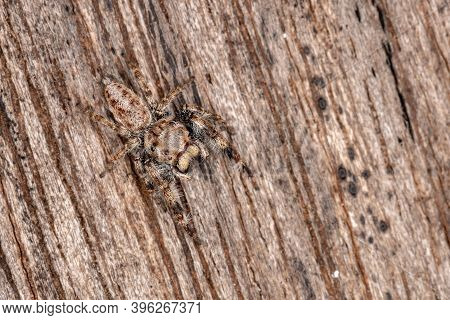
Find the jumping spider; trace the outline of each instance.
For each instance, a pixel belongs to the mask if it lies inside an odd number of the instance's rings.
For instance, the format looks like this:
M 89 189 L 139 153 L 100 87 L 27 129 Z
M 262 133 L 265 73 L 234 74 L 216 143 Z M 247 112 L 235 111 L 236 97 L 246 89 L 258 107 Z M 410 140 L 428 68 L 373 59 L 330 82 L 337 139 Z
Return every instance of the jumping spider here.
M 113 130 L 126 139 L 126 144 L 111 157 L 107 170 L 111 168 L 113 163 L 128 154 L 132 156 L 138 173 L 144 181 L 149 190 L 161 192 L 169 209 L 175 216 L 176 220 L 192 238 L 197 238 L 190 214 L 186 212 L 187 203 L 179 178 L 189 178 L 188 172 L 193 160 L 197 159 L 204 160 L 209 156 L 208 150 L 220 150 L 249 174 L 251 173 L 231 143 L 221 133 L 222 129 L 227 126 L 221 117 L 216 114 L 202 110 L 198 105 L 186 104 L 169 112 L 169 106 L 176 96 L 191 83 L 193 79 L 175 88 L 159 101 L 153 99 L 148 85 L 142 74 L 137 68 L 133 68 L 133 72 L 144 94 L 144 99 L 139 98 L 132 90 L 121 84 L 108 79 L 103 80 L 105 87 L 104 91 L 108 106 L 114 117 L 115 122 L 93 112 L 92 118 Z

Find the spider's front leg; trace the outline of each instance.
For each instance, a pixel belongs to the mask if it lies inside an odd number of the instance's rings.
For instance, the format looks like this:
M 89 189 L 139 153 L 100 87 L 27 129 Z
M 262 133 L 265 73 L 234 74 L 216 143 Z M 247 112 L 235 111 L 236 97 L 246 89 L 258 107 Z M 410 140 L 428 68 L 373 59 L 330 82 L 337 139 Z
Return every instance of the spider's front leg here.
M 167 179 L 163 178 L 165 175 L 162 169 L 158 168 L 153 162 L 152 159 L 145 164 L 145 173 L 150 177 L 146 179 L 146 183 L 150 182 L 162 193 L 167 204 L 169 208 L 176 208 L 177 202 L 175 196 L 170 188 L 170 183 Z
M 194 104 L 187 104 L 182 107 L 182 108 L 189 111 L 202 118 L 206 120 L 211 121 L 216 124 L 217 124 L 224 129 L 230 134 L 233 134 L 234 130 L 233 128 L 229 126 L 226 122 L 221 116 L 214 112 L 210 112 L 205 110 L 199 106 Z
M 212 147 L 213 149 L 217 149 L 224 153 L 228 158 L 232 160 L 239 165 L 240 169 L 244 170 L 249 176 L 252 176 L 252 172 L 246 163 L 242 160 L 240 155 L 230 141 L 224 137 L 222 135 L 208 120 L 204 118 L 199 115 L 193 114 L 190 120 L 194 127 L 194 131 L 196 131 L 201 137 L 202 142 L 206 143 Z
M 156 188 L 156 184 L 148 174 L 147 174 L 145 162 L 146 162 L 145 157 L 144 158 L 142 154 L 135 154 L 133 157 L 133 161 L 135 166 L 136 172 L 139 178 L 144 182 L 146 190 L 151 193 L 153 194 L 155 192 Z
M 147 163 L 146 168 L 147 172 L 158 189 L 160 190 L 171 213 L 174 217 L 178 225 L 182 226 L 188 234 L 195 241 L 199 240 L 192 222 L 191 214 L 183 208 L 188 208 L 187 200 L 179 179 L 173 176 L 170 177 L 171 181 L 162 177 L 168 175 L 153 164 L 155 163 Z M 171 187 L 174 180 L 175 182 L 174 187 L 176 188 L 177 194 L 175 194 Z M 180 197 L 181 204 L 176 200 Z
M 193 222 L 192 215 L 183 187 L 180 180 L 177 178 L 175 178 L 174 183 L 177 193 L 184 208 L 186 208 L 186 217 L 182 222 L 181 224 L 188 235 L 193 239 L 195 243 L 199 244 L 203 244 L 199 237 L 197 233 L 197 231 Z

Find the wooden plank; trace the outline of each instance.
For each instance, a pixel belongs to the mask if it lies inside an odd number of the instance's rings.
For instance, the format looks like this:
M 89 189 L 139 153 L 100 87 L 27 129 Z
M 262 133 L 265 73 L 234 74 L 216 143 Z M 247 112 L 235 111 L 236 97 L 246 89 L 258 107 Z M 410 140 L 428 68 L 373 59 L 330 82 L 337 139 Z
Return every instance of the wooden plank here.
M 440 299 L 450 299 L 449 166 L 449 9 L 447 1 L 206 1 L 74 1 L 64 5 L 56 1 L 0 1 L 0 299 Z M 160 96 L 193 75 L 196 83 L 178 101 L 196 103 L 223 116 L 234 129 L 233 140 L 255 173 L 250 179 L 220 155 L 195 167 L 192 180 L 183 183 L 196 228 L 204 244 L 198 245 L 176 225 L 160 200 L 148 194 L 127 157 L 102 179 L 98 176 L 105 167 L 107 157 L 124 143 L 115 133 L 91 121 L 87 110 L 107 114 L 101 79 L 111 74 L 138 91 L 130 68 L 135 62 L 150 81 L 155 96 Z

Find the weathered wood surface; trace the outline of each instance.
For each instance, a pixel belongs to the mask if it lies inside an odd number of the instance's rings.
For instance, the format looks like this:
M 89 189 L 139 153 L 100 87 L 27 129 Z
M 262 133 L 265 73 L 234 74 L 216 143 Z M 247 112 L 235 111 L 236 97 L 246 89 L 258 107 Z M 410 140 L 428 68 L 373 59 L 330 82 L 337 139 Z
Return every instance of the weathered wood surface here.
M 450 298 L 449 183 L 449 6 L 448 1 L 280 1 L 174 1 L 157 0 L 89 1 L 0 1 L 0 176 L 0 299 L 28 298 L 115 298 L 150 299 L 159 298 L 237 298 L 252 299 L 395 298 Z M 170 215 L 141 187 L 128 157 L 101 180 L 107 156 L 123 143 L 117 135 L 89 119 L 86 109 L 106 114 L 100 80 L 108 73 L 137 88 L 129 66 L 137 62 L 159 96 L 192 75 L 197 83 L 181 98 L 222 114 L 234 129 L 233 139 L 255 172 L 253 179 L 241 174 L 221 156 L 195 168 L 192 181 L 183 183 L 203 246 L 196 245 L 183 231 L 176 228 Z

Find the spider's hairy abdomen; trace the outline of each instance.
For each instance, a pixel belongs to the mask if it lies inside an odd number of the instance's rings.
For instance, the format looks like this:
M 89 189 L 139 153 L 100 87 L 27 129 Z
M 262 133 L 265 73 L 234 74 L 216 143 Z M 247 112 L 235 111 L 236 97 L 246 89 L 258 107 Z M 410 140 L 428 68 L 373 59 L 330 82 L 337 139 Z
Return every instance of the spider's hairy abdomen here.
M 142 101 L 132 90 L 121 84 L 114 82 L 110 82 L 105 88 L 105 96 L 109 106 L 110 111 L 113 113 L 114 117 L 118 122 L 131 131 L 138 131 L 143 129 L 151 124 L 152 117 L 149 110 Z

